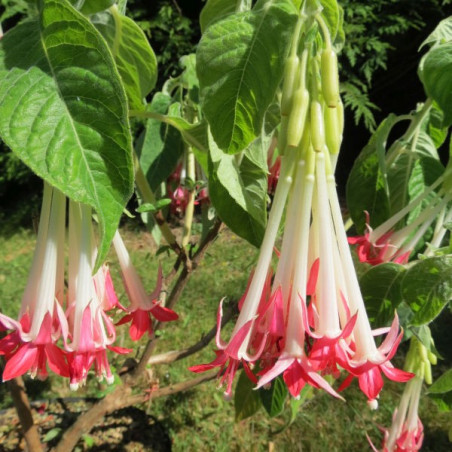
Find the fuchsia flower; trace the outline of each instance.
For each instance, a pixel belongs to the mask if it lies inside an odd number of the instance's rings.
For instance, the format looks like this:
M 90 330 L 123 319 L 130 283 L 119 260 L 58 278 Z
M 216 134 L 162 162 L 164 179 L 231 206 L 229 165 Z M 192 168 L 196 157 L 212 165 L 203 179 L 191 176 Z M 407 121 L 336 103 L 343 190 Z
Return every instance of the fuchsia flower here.
M 189 198 L 189 193 L 188 189 L 180 185 L 175 188 L 174 191 L 168 188 L 168 194 L 171 200 L 171 212 L 174 214 L 181 214 L 185 211 L 188 204 Z
M 356 245 L 357 254 L 360 261 L 368 263 L 372 265 L 377 265 L 392 260 L 393 262 L 403 264 L 407 263 L 409 258 L 410 252 L 406 252 L 399 256 L 395 256 L 391 259 L 390 256 L 392 252 L 396 251 L 395 246 L 391 244 L 392 231 L 386 232 L 373 241 L 371 237 L 373 231 L 369 224 L 370 220 L 368 212 L 366 210 L 366 231 L 363 236 L 348 237 L 349 244 Z
M 64 244 L 65 198 L 59 191 L 45 184 L 43 202 L 39 226 L 37 244 L 34 255 L 31 271 L 23 297 L 18 322 L 0 313 L 0 325 L 3 330 L 14 330 L 0 341 L 0 353 L 6 358 L 6 365 L 3 374 L 3 382 L 29 372 L 31 376 L 43 379 L 48 376 L 47 365 L 54 372 L 65 377 L 69 376 L 69 371 L 65 356 L 65 352 L 56 345 L 59 337 L 67 335 L 67 324 L 61 305 L 63 293 L 63 273 L 59 270 L 63 264 L 62 259 L 62 251 Z
M 416 452 L 420 450 L 423 442 L 423 426 L 418 414 L 418 410 L 420 395 L 422 387 L 422 378 L 417 376 L 408 382 L 406 386 L 398 407 L 394 412 L 391 429 L 382 429 L 384 433 L 382 452 Z M 376 452 L 378 452 L 374 445 L 370 442 L 372 449 Z
M 433 248 L 439 246 L 445 233 L 444 225 L 452 218 L 452 212 L 447 207 L 452 198 L 452 194 L 446 189 L 441 189 L 433 196 L 434 191 L 445 179 L 448 174 L 447 170 L 429 187 L 406 206 L 375 229 L 371 229 L 369 215 L 366 211 L 366 231 L 363 236 L 348 237 L 348 242 L 352 245 L 357 245 L 357 253 L 360 261 L 375 265 L 390 261 L 403 264 L 407 263 L 411 254 L 430 226 L 436 219 L 437 223 L 431 243 Z M 413 220 L 408 222 L 408 217 L 415 209 L 419 208 L 429 198 L 429 203 L 423 207 L 421 213 Z M 394 228 L 404 219 L 408 224 L 398 230 Z
M 111 384 L 114 379 L 107 358 L 107 349 L 122 354 L 130 352 L 131 350 L 113 346 L 116 336 L 114 325 L 111 318 L 104 312 L 119 305 L 108 270 L 105 266 L 101 267 L 93 278 L 92 274 L 96 253 L 96 249 L 93 243 L 91 212 L 90 207 L 70 201 L 70 247 L 73 252 L 70 254 L 69 271 L 68 304 L 67 314 L 69 326 L 71 342 L 66 345 L 70 370 L 70 384 L 72 389 L 76 389 L 85 382 L 90 369 L 94 364 L 96 376 L 100 379 L 106 378 L 107 383 Z
M 270 161 L 271 160 L 269 157 L 268 165 L 269 169 L 268 180 L 268 193 L 273 195 L 275 192 L 277 183 L 278 183 L 280 173 L 281 161 L 281 157 L 279 156 L 278 155 L 272 165 Z
M 174 311 L 161 305 L 159 298 L 162 287 L 162 271 L 159 269 L 157 285 L 154 291 L 150 295 L 146 294 L 144 287 L 132 263 L 129 255 L 122 239 L 117 231 L 114 237 L 113 242 L 121 268 L 124 284 L 132 307 L 125 309 L 129 312 L 118 322 L 118 326 L 132 321 L 129 331 L 131 339 L 135 341 L 139 339 L 147 332 L 151 337 L 153 333 L 152 322 L 152 317 L 162 322 L 178 320 L 178 315 Z

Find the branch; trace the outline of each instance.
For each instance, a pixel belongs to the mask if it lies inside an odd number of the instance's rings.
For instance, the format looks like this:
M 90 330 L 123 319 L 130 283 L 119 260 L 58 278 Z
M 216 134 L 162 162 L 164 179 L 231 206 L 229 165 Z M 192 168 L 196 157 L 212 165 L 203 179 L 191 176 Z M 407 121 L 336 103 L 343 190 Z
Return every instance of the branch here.
M 41 452 L 43 449 L 37 427 L 33 420 L 30 404 L 26 392 L 25 386 L 22 377 L 18 377 L 7 382 L 20 422 L 22 428 L 27 446 L 29 452 Z
M 131 388 L 123 385 L 117 386 L 114 391 L 110 393 L 86 412 L 80 416 L 74 424 L 69 429 L 65 431 L 63 437 L 54 449 L 54 452 L 65 452 L 73 450 L 81 436 L 87 433 L 93 428 L 94 424 L 100 420 L 109 413 L 138 403 L 142 403 L 155 398 L 167 396 L 190 389 L 204 382 L 212 380 L 216 377 L 217 372 L 207 373 L 199 377 L 183 382 L 172 385 L 146 393 L 131 395 Z

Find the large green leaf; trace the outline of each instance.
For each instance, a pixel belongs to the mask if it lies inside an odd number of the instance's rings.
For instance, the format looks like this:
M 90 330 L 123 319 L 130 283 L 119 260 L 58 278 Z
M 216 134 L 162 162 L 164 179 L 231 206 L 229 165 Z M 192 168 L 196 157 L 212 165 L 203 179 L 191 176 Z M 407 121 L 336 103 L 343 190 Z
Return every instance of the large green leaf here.
M 208 27 L 224 17 L 235 12 L 237 4 L 237 0 L 208 0 L 202 10 L 199 18 L 202 34 Z
M 423 83 L 427 95 L 434 100 L 444 112 L 444 126 L 450 126 L 452 122 L 452 42 L 446 42 L 432 48 L 422 60 L 421 66 L 419 72 L 420 77 Z
M 210 139 L 209 170 L 209 195 L 218 215 L 233 232 L 258 247 L 262 241 L 265 230 L 266 218 L 267 178 L 266 155 L 266 147 L 259 138 L 244 153 L 240 165 L 234 156 L 226 154 L 217 147 L 213 139 Z
M 435 29 L 423 42 L 420 47 L 421 48 L 426 45 L 437 45 L 446 42 L 452 41 L 452 16 L 446 18 L 439 22 L 439 23 Z
M 138 141 L 136 148 L 139 157 L 140 165 L 145 175 L 152 190 L 156 190 L 160 184 L 171 174 L 183 152 L 184 148 L 184 144 L 179 131 L 167 124 L 154 119 L 148 119 L 146 123 L 146 129 Z M 151 103 L 147 109 L 149 111 L 161 114 L 166 114 L 172 101 L 171 97 L 162 93 L 156 93 Z
M 241 151 L 261 133 L 265 113 L 273 99 L 282 77 L 285 59 L 292 33 L 297 17 L 297 12 L 291 0 L 269 0 L 251 11 L 230 15 L 210 26 L 201 39 L 197 52 L 197 65 L 201 91 L 203 110 L 210 125 L 212 134 L 219 147 L 226 152 L 233 154 Z
M 371 225 L 376 226 L 382 223 L 389 217 L 390 211 L 386 173 L 385 156 L 386 142 L 389 134 L 396 120 L 395 115 L 389 115 L 380 125 L 368 143 L 357 158 L 351 171 L 347 182 L 346 189 L 347 204 L 349 208 L 351 216 L 358 232 L 363 233 L 365 226 L 365 211 L 369 212 Z
M 238 380 L 234 395 L 235 415 L 235 421 L 241 421 L 253 415 L 257 412 L 261 405 L 260 399 L 258 391 L 254 390 L 255 384 L 248 377 L 244 371 L 242 371 Z
M 102 237 L 98 258 L 98 265 L 106 255 L 124 207 L 132 192 L 133 182 L 132 157 L 126 98 L 115 64 L 103 39 L 91 23 L 64 0 L 43 0 L 41 4 L 39 21 L 22 23 L 6 34 L 0 42 L 0 133 L 3 140 L 25 164 L 41 177 L 76 201 L 90 205 L 97 211 Z
M 116 8 L 111 10 L 97 14 L 91 19 L 108 44 L 114 57 L 127 94 L 130 109 L 140 109 L 144 108 L 143 98 L 154 88 L 157 78 L 157 62 L 156 57 L 144 33 L 138 25 L 132 20 L 124 15 L 120 15 Z
M 408 303 L 415 315 L 411 321 L 412 325 L 421 325 L 429 323 L 437 317 L 452 298 L 452 256 L 443 256 L 425 259 L 419 262 L 408 270 L 405 274 L 402 281 L 402 292 L 404 300 Z
M 107 9 L 112 6 L 115 2 L 115 0 L 84 0 L 76 2 L 76 5 L 84 15 L 90 15 Z M 79 6 L 81 2 L 83 5 Z
M 366 306 L 366 310 L 372 323 L 377 326 L 386 325 L 393 320 L 395 310 L 402 300 L 401 281 L 405 270 L 404 266 L 394 263 L 386 263 L 372 267 L 361 276 L 359 281 L 362 293 Z
M 260 389 L 259 392 L 261 399 L 263 405 L 268 414 L 271 418 L 280 415 L 283 411 L 285 402 L 289 393 L 286 385 L 282 377 L 280 376 L 272 381 L 270 389 Z
M 436 150 L 433 143 L 428 135 L 423 132 L 418 133 L 424 139 L 420 139 L 416 148 L 416 152 L 402 153 L 391 166 L 388 170 L 388 183 L 390 190 L 390 199 L 391 213 L 395 214 L 404 207 L 417 196 L 423 193 L 426 188 L 430 185 L 444 172 L 444 168 L 438 159 Z M 410 215 L 410 221 L 417 217 L 420 212 L 421 208 L 426 206 L 436 194 L 432 193 L 418 208 L 412 211 Z M 436 155 L 429 154 L 429 151 Z

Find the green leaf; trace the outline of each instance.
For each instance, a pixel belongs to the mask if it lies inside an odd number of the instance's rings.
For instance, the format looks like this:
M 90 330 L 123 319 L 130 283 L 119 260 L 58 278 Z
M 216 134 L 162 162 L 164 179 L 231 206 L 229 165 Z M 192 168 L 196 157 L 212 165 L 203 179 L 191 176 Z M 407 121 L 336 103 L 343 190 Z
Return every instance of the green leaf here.
M 264 118 L 267 108 L 273 100 L 282 77 L 286 57 L 292 33 L 297 17 L 297 12 L 291 0 L 270 0 L 261 7 L 256 6 L 253 10 L 231 15 L 217 22 L 208 28 L 200 41 L 197 52 L 197 65 L 200 84 L 203 110 L 211 129 L 212 134 L 219 147 L 228 153 L 233 154 L 245 149 L 261 132 Z
M 94 446 L 95 442 L 94 438 L 91 436 L 87 434 L 83 434 L 81 437 L 87 447 L 90 448 Z
M 205 121 L 195 124 L 191 124 L 184 119 L 177 116 L 168 115 L 160 118 L 161 121 L 172 126 L 178 130 L 181 134 L 183 139 L 190 145 L 202 152 L 207 153 L 209 147 L 208 142 L 207 124 Z
M 404 300 L 408 303 L 415 315 L 411 321 L 412 324 L 418 326 L 429 323 L 437 317 L 452 298 L 452 256 L 442 256 L 425 259 L 417 263 L 406 271 L 402 281 L 402 292 Z
M 125 15 L 126 11 L 127 3 L 128 0 L 117 0 L 117 6 L 120 13 L 120 14 Z
M 155 202 L 154 204 L 150 203 L 145 203 L 139 206 L 136 210 L 136 212 L 140 213 L 149 212 L 155 212 L 170 204 L 171 203 L 171 199 L 167 198 L 163 198 Z
M 427 95 L 437 103 L 444 113 L 444 126 L 452 126 L 452 42 L 448 42 L 432 48 L 425 56 L 422 61 L 419 75 L 423 84 Z
M 313 397 L 313 387 L 309 385 L 305 385 L 301 391 L 299 397 L 295 398 L 291 397 L 290 400 L 290 409 L 291 413 L 288 425 L 289 427 L 295 420 L 300 408 L 305 402 Z
M 237 4 L 237 0 L 208 0 L 202 10 L 199 18 L 201 30 L 202 33 L 211 25 L 228 15 L 234 13 L 236 9 Z
M 365 229 L 365 211 L 369 212 L 371 225 L 375 226 L 384 222 L 390 215 L 390 209 L 386 176 L 385 151 L 387 138 L 397 118 L 395 115 L 389 115 L 380 125 L 360 154 L 354 164 L 349 176 L 346 187 L 346 192 L 347 204 L 358 233 L 363 233 Z
M 442 375 L 429 387 L 429 391 L 427 392 L 434 394 L 441 394 L 446 393 L 450 391 L 452 391 L 452 369 L 450 369 L 447 371 Z
M 133 186 L 133 175 L 130 131 L 128 121 L 126 97 L 111 54 L 102 38 L 92 24 L 64 0 L 45 0 L 41 2 L 40 20 L 21 23 L 5 35 L 0 42 L 0 136 L 17 156 L 37 174 L 75 201 L 91 205 L 96 211 L 100 222 L 101 240 L 97 262 L 97 267 L 104 260 L 126 203 L 131 195 Z
M 132 20 L 124 15 L 120 15 L 118 11 L 114 8 L 107 12 L 99 13 L 92 17 L 92 22 L 102 35 L 110 48 L 116 63 L 127 94 L 130 109 L 144 109 L 144 104 L 143 100 L 146 96 L 155 86 L 157 79 L 157 62 L 156 57 L 144 33 L 138 25 Z
M 271 418 L 275 417 L 279 415 L 283 412 L 285 401 L 288 395 L 288 390 L 284 382 L 283 378 L 280 376 L 272 381 L 271 387 L 268 389 L 260 389 L 259 392 L 261 399 L 263 405 L 268 414 Z
M 395 214 L 420 194 L 429 186 L 444 172 L 444 168 L 438 159 L 438 155 L 435 147 L 430 137 L 424 132 L 420 130 L 415 150 L 400 154 L 392 165 L 388 168 L 388 183 L 390 190 L 390 196 L 391 214 Z M 427 206 L 437 194 L 433 193 L 420 205 L 411 211 L 409 218 L 408 223 L 412 222 L 420 213 L 423 207 Z
M 245 419 L 253 415 L 257 412 L 261 405 L 260 399 L 258 391 L 254 390 L 255 384 L 248 377 L 243 370 L 241 373 L 235 389 L 234 401 L 235 411 L 235 421 L 237 422 Z
M 441 412 L 448 412 L 452 411 L 452 392 L 447 392 L 449 393 L 441 394 L 430 394 L 429 396 L 435 403 Z
M 452 41 L 452 16 L 442 20 L 439 23 L 435 29 L 423 42 L 419 48 L 420 51 L 425 45 L 432 45 L 434 46 L 446 42 Z
M 420 195 L 432 184 L 436 181 L 438 177 L 444 173 L 444 168 L 441 163 L 437 159 L 429 157 L 420 157 L 414 166 L 409 180 L 408 191 L 408 202 Z M 425 209 L 432 203 L 436 201 L 438 196 L 436 192 L 433 192 L 423 200 L 421 204 L 410 212 L 407 222 L 408 224 L 413 222 L 421 213 Z
M 212 138 L 210 142 L 209 167 L 209 195 L 218 215 L 233 232 L 257 247 L 261 244 L 265 230 L 266 220 L 267 175 L 266 160 L 266 150 L 260 138 L 245 151 L 240 166 L 234 156 L 223 153 L 216 145 Z
M 448 133 L 448 128 L 443 126 L 444 119 L 444 115 L 435 102 L 434 101 L 432 107 L 430 110 L 427 120 L 424 125 L 425 131 L 429 136 L 432 140 L 435 148 L 439 148 L 443 144 L 447 137 Z
M 180 58 L 180 66 L 184 69 L 179 79 L 181 84 L 188 92 L 188 97 L 195 105 L 199 104 L 199 81 L 196 72 L 196 56 L 193 52 L 192 54 L 185 55 Z
M 115 2 L 115 0 L 84 0 L 83 4 L 80 10 L 83 14 L 88 15 L 94 14 L 98 12 L 103 11 L 111 7 Z
M 337 34 L 339 30 L 342 26 L 341 20 L 343 19 L 340 11 L 339 6 L 336 0 L 319 0 L 323 8 L 321 14 L 327 25 L 330 33 L 331 41 L 334 43 Z
M 372 324 L 379 326 L 386 325 L 391 322 L 394 317 L 394 311 L 401 302 L 402 298 L 401 283 L 405 270 L 404 266 L 394 263 L 385 263 L 372 267 L 361 276 L 359 281 L 367 312 Z
M 167 124 L 155 119 L 148 119 L 146 122 L 146 129 L 138 141 L 136 146 L 136 150 L 139 157 L 140 165 L 152 190 L 156 190 L 161 183 L 167 179 L 176 166 L 178 159 L 182 156 L 184 148 L 184 144 L 179 131 Z M 147 111 L 162 114 L 166 114 L 172 101 L 172 98 L 162 93 L 156 93 L 153 98 L 151 104 L 147 106 Z
M 62 431 L 62 429 L 58 427 L 54 427 L 56 428 L 53 428 L 46 433 L 43 438 L 43 442 L 48 442 L 59 436 Z

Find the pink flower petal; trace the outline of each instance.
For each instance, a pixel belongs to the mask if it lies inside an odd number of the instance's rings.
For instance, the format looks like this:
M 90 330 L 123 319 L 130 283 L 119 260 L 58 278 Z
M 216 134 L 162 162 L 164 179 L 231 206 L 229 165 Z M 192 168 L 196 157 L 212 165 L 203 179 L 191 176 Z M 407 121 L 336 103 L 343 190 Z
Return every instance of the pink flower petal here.
M 54 344 L 47 344 L 45 347 L 45 353 L 47 358 L 47 362 L 51 370 L 55 373 L 63 377 L 70 377 L 69 367 L 67 362 L 65 358 L 66 353 Z
M 295 360 L 295 358 L 286 355 L 280 357 L 276 362 L 273 367 L 260 377 L 257 388 L 261 388 L 283 373 L 287 369 L 290 367 Z
M 406 382 L 412 379 L 415 375 L 415 374 L 395 368 L 391 363 L 387 362 L 380 366 L 380 367 L 383 372 L 390 380 L 400 382 Z
M 140 309 L 138 309 L 132 313 L 132 322 L 129 329 L 129 335 L 133 341 L 138 341 L 147 331 L 149 335 L 152 335 L 152 324 L 148 312 Z
M 160 304 L 156 303 L 150 310 L 151 314 L 159 321 L 162 322 L 173 321 L 178 320 L 179 317 L 177 313 L 170 309 L 160 305 Z
M 38 355 L 38 347 L 30 343 L 26 343 L 17 350 L 15 354 L 11 356 L 11 357 L 7 362 L 3 372 L 3 381 L 7 381 L 14 378 L 22 375 L 28 371 L 33 365 L 37 359 Z
M 238 352 L 243 342 L 246 338 L 252 327 L 255 319 L 252 319 L 247 322 L 238 330 L 230 341 L 225 350 L 225 353 L 229 356 L 235 359 L 238 359 Z

